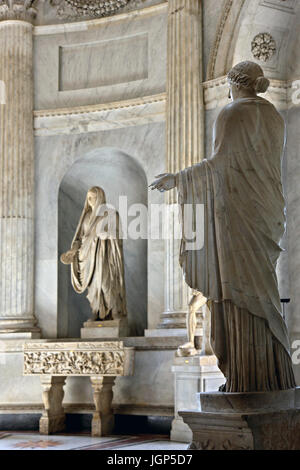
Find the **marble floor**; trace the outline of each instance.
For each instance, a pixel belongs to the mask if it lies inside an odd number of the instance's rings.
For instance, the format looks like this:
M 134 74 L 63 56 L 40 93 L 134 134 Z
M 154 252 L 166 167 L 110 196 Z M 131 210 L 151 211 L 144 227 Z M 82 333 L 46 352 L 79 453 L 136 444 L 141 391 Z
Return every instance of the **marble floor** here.
M 186 450 L 189 445 L 182 443 L 171 442 L 167 436 L 163 435 L 148 435 L 126 436 L 115 436 L 99 438 L 91 437 L 86 434 L 78 434 L 74 435 L 60 434 L 48 436 L 44 436 L 31 432 L 17 432 L 0 432 L 0 451 L 5 450 L 168 450 Z

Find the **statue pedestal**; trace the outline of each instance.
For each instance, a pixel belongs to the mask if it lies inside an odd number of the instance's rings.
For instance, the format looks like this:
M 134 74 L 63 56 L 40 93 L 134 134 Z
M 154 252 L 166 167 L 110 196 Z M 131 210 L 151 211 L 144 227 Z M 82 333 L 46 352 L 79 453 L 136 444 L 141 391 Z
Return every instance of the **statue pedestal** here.
M 126 337 L 128 334 L 128 326 L 127 319 L 125 318 L 123 319 L 112 320 L 104 321 L 91 321 L 85 322 L 81 331 L 81 338 L 84 339 L 115 338 Z
M 199 355 L 191 357 L 175 357 L 172 369 L 174 376 L 175 400 L 175 417 L 172 423 L 171 436 L 171 440 L 179 442 L 192 442 L 192 431 L 179 415 L 179 411 L 184 410 L 199 410 L 198 396 L 199 392 L 212 391 L 218 390 L 219 386 L 223 384 L 225 380 L 217 365 L 217 358 L 214 356 L 202 356 Z
M 193 434 L 192 443 L 189 449 L 200 450 L 300 450 L 300 388 L 292 390 L 269 392 L 243 393 L 206 393 L 200 394 L 201 411 L 184 411 L 178 413 L 189 426 Z

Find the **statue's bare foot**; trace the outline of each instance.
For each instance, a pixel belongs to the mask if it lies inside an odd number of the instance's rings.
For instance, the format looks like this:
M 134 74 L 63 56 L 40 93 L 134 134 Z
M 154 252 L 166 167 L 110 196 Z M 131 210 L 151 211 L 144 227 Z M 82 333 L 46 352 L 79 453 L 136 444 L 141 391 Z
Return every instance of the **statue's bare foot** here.
M 199 351 L 197 351 L 194 345 L 194 343 L 189 342 L 179 347 L 176 353 L 177 357 L 189 357 L 197 355 Z

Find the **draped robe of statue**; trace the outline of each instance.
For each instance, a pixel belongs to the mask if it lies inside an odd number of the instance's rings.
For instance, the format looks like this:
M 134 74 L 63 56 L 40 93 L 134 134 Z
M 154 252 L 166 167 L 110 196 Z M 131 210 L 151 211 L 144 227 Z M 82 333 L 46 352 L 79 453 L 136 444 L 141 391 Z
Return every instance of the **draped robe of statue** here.
M 115 229 L 115 238 L 113 233 L 109 234 L 109 227 L 107 227 L 107 238 L 101 238 L 99 235 L 99 223 L 104 222 L 105 218 L 105 212 L 102 208 L 102 216 L 98 215 L 99 208 L 105 202 L 102 198 L 102 193 L 100 190 L 97 194 L 97 199 L 94 210 L 90 211 L 87 199 L 71 246 L 78 246 L 76 255 L 71 266 L 71 278 L 73 287 L 76 292 L 82 294 L 87 288 L 88 292 L 87 296 L 93 313 L 93 319 L 104 320 L 119 319 L 127 315 L 126 304 L 126 299 L 124 277 L 124 267 L 122 239 L 119 238 L 119 216 L 117 212 L 110 215 L 116 217 Z
M 180 261 L 187 283 L 191 288 L 201 292 L 209 299 L 212 316 L 211 343 L 219 362 L 219 366 L 227 380 L 224 391 L 232 392 L 264 391 L 294 388 L 295 383 L 289 351 L 289 343 L 286 325 L 282 317 L 276 272 L 276 264 L 281 251 L 279 244 L 285 230 L 285 206 L 281 178 L 281 163 L 285 140 L 285 130 L 284 121 L 273 105 L 262 97 L 239 99 L 228 105 L 221 111 L 214 128 L 213 154 L 211 158 L 182 171 L 177 176 L 178 197 L 184 212 L 184 204 L 192 204 L 195 213 L 195 204 L 204 204 L 204 248 L 188 251 L 183 229 Z

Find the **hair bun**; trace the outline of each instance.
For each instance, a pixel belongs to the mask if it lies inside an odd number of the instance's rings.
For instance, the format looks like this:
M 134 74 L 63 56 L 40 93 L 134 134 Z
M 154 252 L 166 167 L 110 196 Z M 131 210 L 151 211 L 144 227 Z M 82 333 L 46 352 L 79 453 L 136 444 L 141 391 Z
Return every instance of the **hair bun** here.
M 259 93 L 265 93 L 267 90 L 270 84 L 270 80 L 263 76 L 259 76 L 255 81 L 254 86 L 256 92 Z

